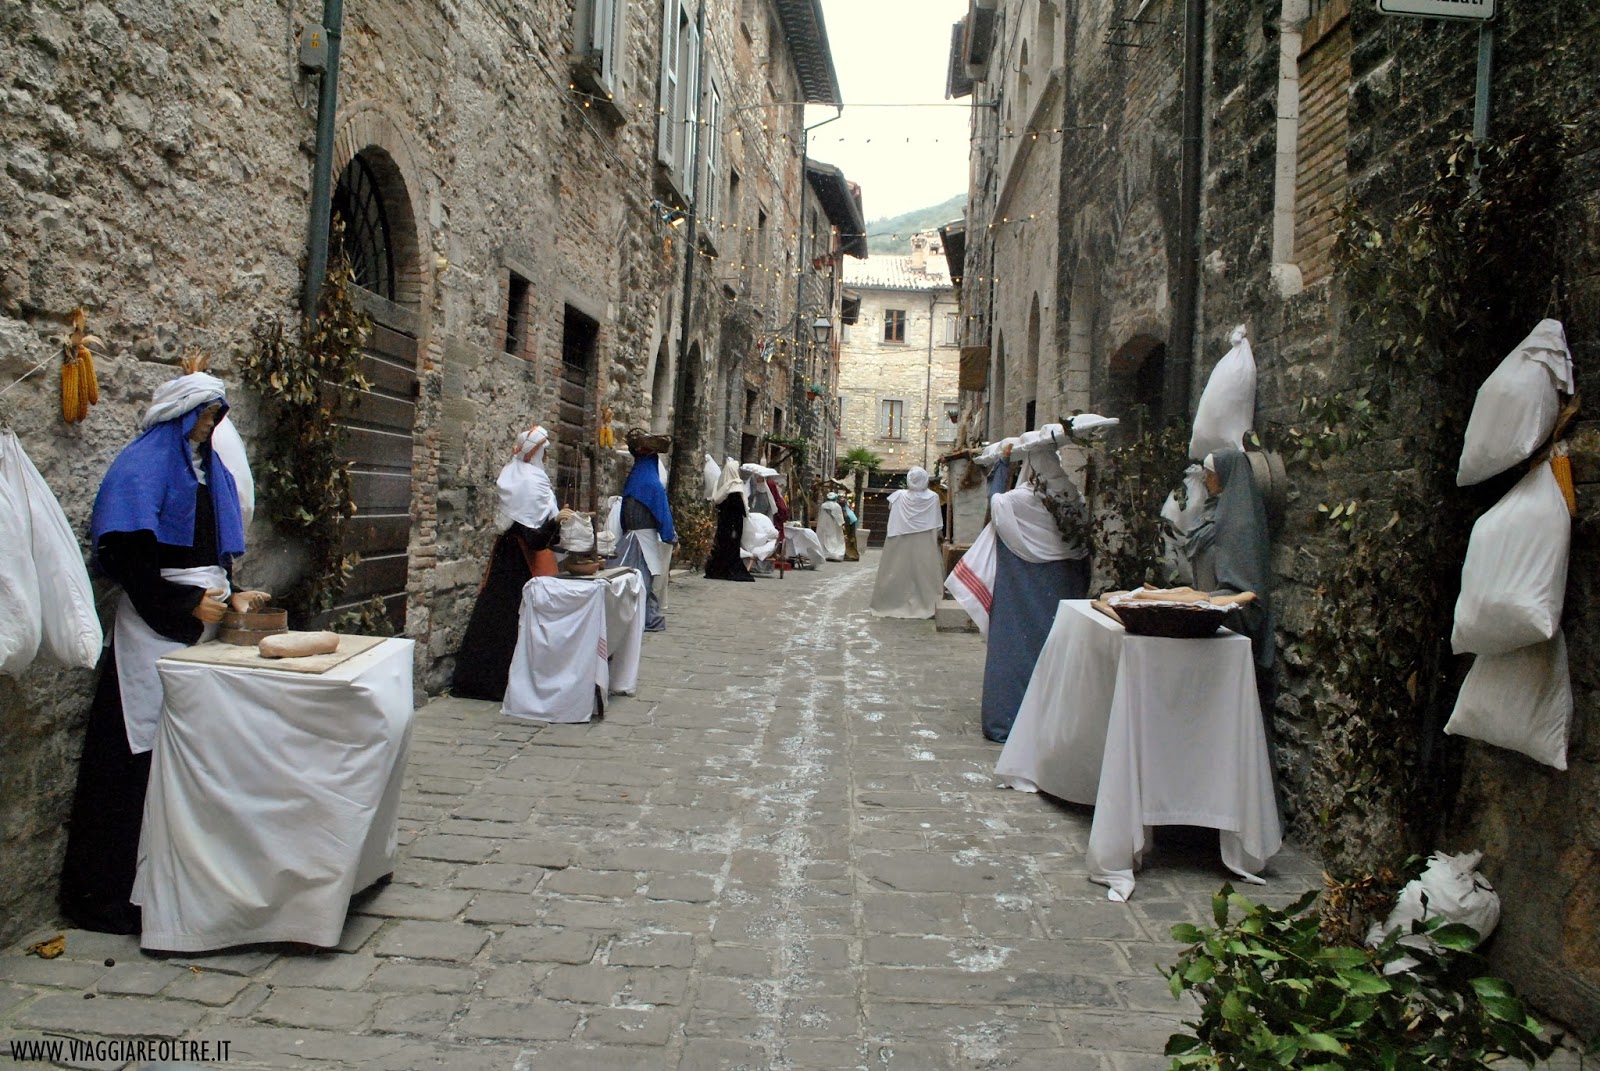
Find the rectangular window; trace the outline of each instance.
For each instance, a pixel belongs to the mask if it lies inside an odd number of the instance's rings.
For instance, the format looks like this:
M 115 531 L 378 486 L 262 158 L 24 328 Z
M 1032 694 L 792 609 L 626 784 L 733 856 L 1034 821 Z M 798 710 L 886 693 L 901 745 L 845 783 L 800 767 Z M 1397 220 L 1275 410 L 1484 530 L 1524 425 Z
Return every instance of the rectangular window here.
M 658 158 L 685 199 L 692 198 L 696 176 L 692 166 L 697 123 L 700 115 L 699 86 L 700 41 L 688 4 L 683 0 L 664 0 L 658 126 Z
M 944 329 L 943 346 L 957 346 L 960 342 L 960 318 L 958 314 L 947 313 L 944 318 Z
M 883 399 L 880 404 L 879 437 L 898 440 L 904 438 L 903 414 L 904 401 L 896 399 Z
M 1296 156 L 1295 221 L 1293 246 L 1304 284 L 1309 287 L 1326 281 L 1332 276 L 1338 214 L 1347 197 L 1347 159 L 1349 140 L 1349 110 L 1353 40 L 1347 0 L 1312 6 L 1312 14 L 1304 26 L 1298 69 L 1300 99 Z
M 955 442 L 960 414 L 960 406 L 958 402 L 947 402 L 941 403 L 941 414 L 936 433 L 936 441 L 942 443 Z
M 784 434 L 784 410 L 779 407 L 775 407 L 773 412 L 772 435 L 781 436 Z
M 886 309 L 885 313 L 883 341 L 893 343 L 904 343 L 906 339 L 906 314 L 904 310 L 892 309 Z
M 743 419 L 743 424 L 748 427 L 754 426 L 759 396 L 757 391 L 747 389 L 745 393 L 745 403 Z
M 531 288 L 528 280 L 513 270 L 508 273 L 507 293 L 504 319 L 505 329 L 503 344 L 504 352 L 526 359 L 531 358 L 531 350 L 528 344 L 529 305 Z
M 700 210 L 700 217 L 714 224 L 718 222 L 722 206 L 720 202 L 720 186 L 722 163 L 721 145 L 722 101 L 718 85 L 712 80 L 708 95 L 706 128 L 700 134 L 706 138 L 704 188 L 704 203 Z

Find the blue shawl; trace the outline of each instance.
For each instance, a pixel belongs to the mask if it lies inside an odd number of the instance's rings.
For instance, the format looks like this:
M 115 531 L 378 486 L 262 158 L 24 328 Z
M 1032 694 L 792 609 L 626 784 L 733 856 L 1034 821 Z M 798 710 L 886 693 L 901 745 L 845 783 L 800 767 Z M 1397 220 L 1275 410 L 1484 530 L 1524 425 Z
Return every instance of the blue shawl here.
M 635 462 L 623 489 L 623 496 L 633 498 L 649 509 L 657 522 L 661 540 L 668 543 L 677 542 L 666 490 L 660 479 L 660 462 L 655 454 L 635 456 Z
M 189 436 L 199 418 L 200 407 L 181 416 L 152 426 L 117 454 L 99 488 L 91 517 L 91 549 L 95 550 L 105 533 L 152 530 L 161 544 L 193 547 L 196 499 L 199 483 L 190 465 Z M 242 516 L 235 480 L 216 453 L 207 451 L 208 488 L 215 513 L 219 564 L 226 565 L 245 552 Z

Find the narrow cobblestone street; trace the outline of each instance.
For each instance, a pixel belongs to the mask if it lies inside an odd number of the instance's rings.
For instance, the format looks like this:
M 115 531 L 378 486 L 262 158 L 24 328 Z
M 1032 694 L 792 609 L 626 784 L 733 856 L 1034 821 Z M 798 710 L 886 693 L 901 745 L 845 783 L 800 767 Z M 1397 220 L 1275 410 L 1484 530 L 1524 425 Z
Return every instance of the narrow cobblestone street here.
M 65 956 L 49 962 L 22 953 L 43 929 L 0 956 L 0 1033 L 14 1037 L 162 1035 L 231 1042 L 228 1066 L 520 1069 L 1050 1068 L 1054 1071 L 1142 1071 L 1166 1066 L 1157 1054 L 1185 1009 L 1173 1002 L 1156 966 L 1172 961 L 1171 922 L 1205 916 L 1209 896 L 1225 879 L 1211 839 L 1176 837 L 1157 844 L 1131 905 L 1111 904 L 1083 870 L 1089 811 L 995 788 L 990 773 L 998 749 L 981 738 L 976 711 L 984 646 L 975 634 L 936 634 L 931 622 L 877 621 L 866 613 L 876 554 L 867 560 L 748 585 L 675 580 L 667 633 L 648 637 L 639 691 L 593 725 L 540 728 L 503 719 L 492 704 L 443 699 L 418 712 L 401 823 L 403 854 L 391 885 L 358 899 L 338 954 L 269 949 L 195 958 L 141 956 L 134 941 L 69 930 Z M 1291 849 L 1276 858 L 1266 897 L 1285 901 L 1315 881 L 1315 869 Z

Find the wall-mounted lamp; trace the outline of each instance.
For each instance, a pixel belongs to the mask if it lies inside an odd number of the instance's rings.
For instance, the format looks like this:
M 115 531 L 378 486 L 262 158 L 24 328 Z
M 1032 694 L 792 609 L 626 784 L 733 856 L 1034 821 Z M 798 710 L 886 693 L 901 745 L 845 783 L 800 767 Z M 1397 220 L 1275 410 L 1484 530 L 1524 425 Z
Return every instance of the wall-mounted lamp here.
M 673 207 L 659 200 L 654 200 L 651 207 L 656 211 L 660 219 L 665 225 L 675 228 L 682 226 L 687 220 L 687 213 L 681 209 Z
M 819 345 L 825 346 L 831 341 L 832 323 L 828 318 L 820 316 L 809 325 L 813 341 Z

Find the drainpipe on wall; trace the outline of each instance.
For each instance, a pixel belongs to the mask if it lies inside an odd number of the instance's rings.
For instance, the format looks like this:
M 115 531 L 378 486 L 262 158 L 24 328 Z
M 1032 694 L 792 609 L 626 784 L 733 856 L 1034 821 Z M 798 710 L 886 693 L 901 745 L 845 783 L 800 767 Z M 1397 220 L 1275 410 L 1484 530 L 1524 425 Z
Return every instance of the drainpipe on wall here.
M 1203 148 L 1203 106 L 1206 8 L 1205 0 L 1186 0 L 1185 8 L 1180 197 L 1178 225 L 1178 269 L 1169 355 L 1167 415 L 1189 416 L 1200 281 L 1200 207 Z
M 928 470 L 930 458 L 930 436 L 932 432 L 931 403 L 931 383 L 933 363 L 933 344 L 935 313 L 937 298 L 937 291 L 930 291 L 929 320 L 925 393 L 923 465 L 924 470 Z
M 327 269 L 331 218 L 332 159 L 335 121 L 338 103 L 338 83 L 342 33 L 342 0 L 324 0 L 323 28 L 328 44 L 326 67 L 320 78 L 308 244 L 307 266 L 301 299 L 303 315 L 308 319 L 315 315 Z
M 692 448 L 687 420 L 689 375 L 688 358 L 691 340 L 694 274 L 697 257 L 698 206 L 703 145 L 696 123 L 687 130 L 693 140 L 692 167 L 693 185 L 688 204 L 680 338 L 672 422 L 673 462 L 669 471 L 669 492 L 677 492 L 689 475 L 699 474 L 699 467 L 689 461 L 695 452 Z M 705 0 L 700 1 L 697 14 L 697 32 L 702 48 L 693 89 L 696 101 L 702 99 L 706 65 L 704 56 L 706 11 Z M 676 13 L 663 15 L 676 19 Z

